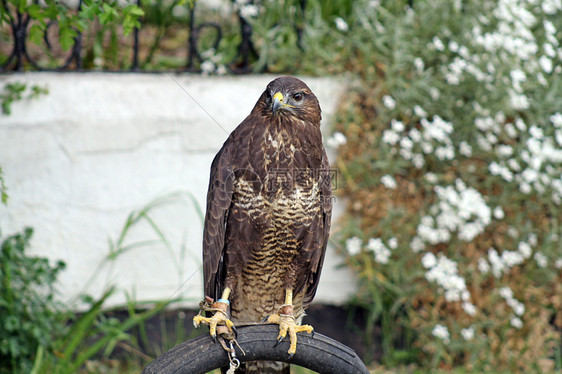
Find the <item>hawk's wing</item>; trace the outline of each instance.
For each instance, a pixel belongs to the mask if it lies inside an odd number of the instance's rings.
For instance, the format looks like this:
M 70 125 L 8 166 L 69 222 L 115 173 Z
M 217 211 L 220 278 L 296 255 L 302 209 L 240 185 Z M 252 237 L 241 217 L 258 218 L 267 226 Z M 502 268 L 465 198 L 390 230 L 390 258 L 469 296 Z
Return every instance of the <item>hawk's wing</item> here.
M 316 236 L 315 241 L 319 245 L 310 250 L 310 254 L 311 260 L 310 264 L 311 272 L 308 281 L 309 282 L 304 299 L 304 308 L 308 306 L 314 297 L 317 289 L 323 264 L 329 236 L 332 210 L 331 172 L 329 162 L 325 150 L 322 148 L 322 157 L 320 178 L 321 188 L 320 203 L 322 212 L 321 219 L 312 226 L 317 226 L 313 234 Z
M 210 179 L 207 197 L 207 203 L 204 227 L 203 250 L 204 288 L 205 295 L 216 299 L 220 297 L 220 286 L 223 275 L 224 247 L 227 217 L 231 203 L 233 190 L 232 153 L 232 134 L 217 154 L 212 162 Z

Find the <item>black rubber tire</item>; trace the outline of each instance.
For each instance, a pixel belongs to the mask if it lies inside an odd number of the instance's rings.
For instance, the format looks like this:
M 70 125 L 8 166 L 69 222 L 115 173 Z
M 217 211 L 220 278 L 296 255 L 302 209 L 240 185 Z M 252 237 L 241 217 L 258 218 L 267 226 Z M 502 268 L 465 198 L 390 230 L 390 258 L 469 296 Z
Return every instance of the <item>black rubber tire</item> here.
M 236 346 L 236 357 L 242 362 L 260 360 L 282 361 L 310 369 L 319 373 L 332 374 L 355 373 L 368 374 L 369 372 L 361 360 L 352 349 L 332 339 L 317 333 L 313 335 L 299 332 L 297 350 L 294 356 L 288 359 L 289 337 L 275 347 L 276 340 L 279 330 L 278 325 L 253 325 L 238 327 L 238 336 L 237 341 L 244 351 L 246 355 Z M 226 366 L 229 362 L 227 353 L 219 343 L 214 344 L 210 335 L 206 334 L 180 344 L 157 358 L 144 368 L 142 374 L 188 374 L 203 373 Z

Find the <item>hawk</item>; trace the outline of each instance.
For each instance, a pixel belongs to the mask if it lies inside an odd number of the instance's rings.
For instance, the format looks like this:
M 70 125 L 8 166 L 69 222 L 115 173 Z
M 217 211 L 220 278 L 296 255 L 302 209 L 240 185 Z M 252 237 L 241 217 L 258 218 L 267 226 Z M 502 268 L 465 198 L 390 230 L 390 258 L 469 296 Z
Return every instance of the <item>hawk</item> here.
M 194 325 L 209 324 L 211 336 L 216 339 L 217 325 L 231 332 L 235 330 L 233 322 L 265 322 L 279 324 L 278 342 L 290 334 L 289 356 L 295 354 L 297 345 L 297 332 L 313 332 L 313 327 L 300 324 L 300 320 L 315 294 L 318 285 L 329 234 L 332 206 L 331 181 L 329 166 L 320 131 L 321 111 L 317 98 L 305 83 L 295 77 L 280 77 L 270 82 L 251 112 L 230 135 L 212 162 L 204 227 L 203 255 L 204 291 L 214 315 L 208 318 L 199 315 L 194 318 Z M 257 372 L 279 372 L 263 366 L 258 368 L 254 362 Z M 248 363 L 247 372 L 252 371 Z

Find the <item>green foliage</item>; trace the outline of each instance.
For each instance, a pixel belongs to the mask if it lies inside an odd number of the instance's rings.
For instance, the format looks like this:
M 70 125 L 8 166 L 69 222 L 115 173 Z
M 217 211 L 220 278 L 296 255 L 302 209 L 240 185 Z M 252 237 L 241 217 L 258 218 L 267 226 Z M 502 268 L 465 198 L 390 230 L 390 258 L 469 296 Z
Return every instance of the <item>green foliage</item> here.
M 144 15 L 144 11 L 135 4 L 130 3 L 122 7 L 117 1 L 102 1 L 84 0 L 80 11 L 76 12 L 60 1 L 48 0 L 41 4 L 31 2 L 12 0 L 0 3 L 0 28 L 14 19 L 13 11 L 17 10 L 21 13 L 28 13 L 34 22 L 30 28 L 30 38 L 34 43 L 39 43 L 50 22 L 56 22 L 58 26 L 59 41 L 63 50 L 68 50 L 73 44 L 78 32 L 83 32 L 89 25 L 88 21 L 99 20 L 100 24 L 104 25 L 115 23 L 122 25 L 124 34 L 128 34 L 136 27 L 140 26 L 139 18 Z
M 116 309 L 126 309 L 127 315 L 123 318 L 114 317 L 105 306 L 106 302 L 117 291 L 112 286 L 97 298 L 83 294 L 80 298 L 82 312 L 75 313 L 76 301 L 63 305 L 55 300 L 54 286 L 60 271 L 64 269 L 64 262 L 59 262 L 53 267 L 46 258 L 31 257 L 23 253 L 29 245 L 33 230 L 25 229 L 23 233 L 14 235 L 4 240 L 0 265 L 0 361 L 2 365 L 0 373 L 40 373 L 73 374 L 79 371 L 89 359 L 108 357 L 118 345 L 136 352 L 138 343 L 130 332 L 134 328 L 139 328 L 143 344 L 149 344 L 144 323 L 148 319 L 162 311 L 180 298 L 171 295 L 167 300 L 139 302 L 129 296 L 126 305 Z M 110 252 L 87 283 L 96 282 L 100 271 L 105 267 L 113 268 L 117 260 L 124 254 L 139 247 L 162 243 L 171 252 L 171 248 L 161 228 L 150 215 L 153 210 L 166 204 L 176 203 L 180 200 L 188 200 L 190 204 L 194 204 L 201 218 L 203 214 L 190 193 L 162 196 L 141 209 L 130 214 L 125 223 L 117 240 L 110 242 Z M 155 239 L 130 243 L 128 236 L 139 224 L 146 224 L 156 235 Z M 177 275 L 184 276 L 180 265 Z M 184 247 L 180 256 L 186 255 Z
M 7 189 L 4 180 L 3 171 L 0 165 L 0 202 L 4 203 L 2 204 L 7 204 L 8 198 Z
M 3 91 L 0 96 L 2 111 L 4 114 L 9 115 L 11 114 L 11 105 L 15 102 L 21 100 L 30 100 L 35 99 L 42 95 L 48 94 L 48 89 L 45 87 L 41 87 L 37 85 L 31 86 L 30 91 L 26 94 L 25 94 L 27 87 L 26 83 L 17 82 L 8 83 L 3 87 Z
M 133 328 L 164 309 L 172 300 L 153 303 L 153 306 L 139 313 L 135 308 L 140 305 L 132 300 L 128 306 L 129 315 L 122 321 L 114 317 L 108 317 L 107 311 L 102 308 L 107 299 L 114 293 L 115 289 L 111 288 L 97 300 L 87 296 L 83 297 L 83 301 L 89 303 L 90 307 L 85 313 L 73 316 L 69 322 L 71 326 L 66 333 L 57 337 L 53 344 L 56 354 L 44 359 L 36 359 L 35 365 L 38 373 L 72 374 L 77 372 L 86 362 L 94 357 L 101 355 L 105 357 L 109 356 L 120 342 L 130 342 L 134 344 L 132 337 L 128 332 Z
M 31 370 L 34 358 L 49 351 L 53 352 L 54 347 L 52 338 L 62 333 L 65 327 L 61 303 L 57 303 L 54 298 L 55 294 L 54 287 L 57 276 L 66 265 L 60 261 L 52 266 L 46 258 L 27 256 L 24 252 L 28 248 L 33 232 L 29 227 L 22 232 L 4 239 L 1 245 L 0 279 L 1 283 L 0 296 L 0 351 L 1 373 L 27 373 Z

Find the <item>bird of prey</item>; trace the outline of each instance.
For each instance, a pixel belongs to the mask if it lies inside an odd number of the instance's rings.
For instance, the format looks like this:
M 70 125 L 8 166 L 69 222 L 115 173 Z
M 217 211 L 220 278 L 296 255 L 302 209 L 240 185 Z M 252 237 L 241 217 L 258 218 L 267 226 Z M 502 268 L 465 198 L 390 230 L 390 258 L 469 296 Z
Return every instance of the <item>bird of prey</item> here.
M 317 98 L 306 84 L 297 78 L 287 76 L 278 78 L 270 82 L 249 115 L 230 135 L 212 162 L 204 228 L 203 257 L 205 295 L 214 314 L 210 317 L 196 316 L 193 324 L 210 324 L 210 335 L 215 339 L 218 327 L 233 332 L 235 322 L 265 322 L 279 324 L 278 342 L 290 334 L 289 356 L 297 350 L 297 332 L 313 332 L 313 327 L 299 324 L 305 309 L 313 299 L 318 285 L 329 234 L 332 206 L 331 179 L 329 166 L 320 131 L 321 111 Z M 288 371 L 288 364 L 279 372 L 263 363 L 247 363 L 246 372 L 276 373 Z

